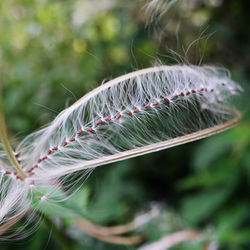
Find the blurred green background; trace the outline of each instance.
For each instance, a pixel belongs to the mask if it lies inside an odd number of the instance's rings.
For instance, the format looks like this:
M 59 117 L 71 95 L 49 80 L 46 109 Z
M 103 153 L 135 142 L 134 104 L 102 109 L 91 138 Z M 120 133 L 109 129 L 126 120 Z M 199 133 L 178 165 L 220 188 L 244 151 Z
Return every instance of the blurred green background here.
M 35 130 L 49 122 L 63 109 L 88 92 L 105 81 L 135 69 L 151 66 L 158 59 L 167 64 L 188 62 L 195 64 L 212 64 L 230 69 L 233 79 L 238 82 L 246 89 L 238 104 L 241 108 L 244 116 L 242 123 L 229 131 L 200 141 L 103 167 L 98 167 L 85 183 L 80 200 L 82 206 L 94 223 L 105 225 L 116 225 L 130 222 L 138 212 L 148 211 L 153 204 L 160 209 L 159 215 L 140 229 L 146 237 L 144 244 L 158 240 L 163 236 L 185 229 L 192 229 L 205 234 L 208 244 L 213 243 L 212 249 L 250 249 L 250 116 L 249 112 L 250 52 L 250 2 L 243 0 L 181 0 L 162 16 L 157 15 L 153 22 L 149 23 L 150 15 L 144 7 L 145 1 L 93 0 L 33 0 L 0 0 L 0 60 L 1 80 L 4 85 L 4 108 L 9 131 L 13 144 Z M 70 249 L 135 249 L 139 246 L 116 246 L 93 238 L 76 228 L 70 220 L 59 221 L 52 220 L 60 229 Z M 50 227 L 42 223 L 33 235 L 23 240 L 0 243 L 0 249 L 62 249 L 62 245 Z M 171 249 L 205 249 L 204 241 L 189 241 Z

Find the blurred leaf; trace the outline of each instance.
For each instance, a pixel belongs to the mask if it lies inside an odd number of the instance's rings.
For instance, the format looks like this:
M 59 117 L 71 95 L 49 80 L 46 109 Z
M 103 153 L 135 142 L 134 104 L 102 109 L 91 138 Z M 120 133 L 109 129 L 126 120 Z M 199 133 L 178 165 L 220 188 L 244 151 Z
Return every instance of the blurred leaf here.
M 206 219 L 221 206 L 228 198 L 230 194 L 231 189 L 213 189 L 215 190 L 210 190 L 202 192 L 198 194 L 187 197 L 184 198 L 182 202 L 182 210 L 181 212 L 183 217 L 190 223 L 194 225 Z
M 243 144 L 244 145 L 250 142 L 250 131 L 248 125 L 243 123 L 243 124 L 229 131 L 224 132 L 221 134 L 212 137 L 207 139 L 201 143 L 201 145 L 197 148 L 195 153 L 194 156 L 194 163 L 193 161 L 194 166 L 198 169 L 202 169 L 207 168 L 212 165 L 213 161 L 227 152 L 231 152 L 232 148 L 236 148 Z

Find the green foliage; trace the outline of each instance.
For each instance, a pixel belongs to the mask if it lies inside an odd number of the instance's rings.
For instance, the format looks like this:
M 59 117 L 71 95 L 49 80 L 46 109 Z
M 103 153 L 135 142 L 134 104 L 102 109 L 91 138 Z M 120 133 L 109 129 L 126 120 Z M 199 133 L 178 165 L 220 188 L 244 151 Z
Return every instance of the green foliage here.
M 226 201 L 229 196 L 229 192 L 228 189 L 221 189 L 223 190 L 216 189 L 215 189 L 203 192 L 187 197 L 183 199 L 182 212 L 184 219 L 189 223 L 194 225 L 202 221 L 207 218 L 209 218 L 213 212 L 216 212 L 219 207 Z

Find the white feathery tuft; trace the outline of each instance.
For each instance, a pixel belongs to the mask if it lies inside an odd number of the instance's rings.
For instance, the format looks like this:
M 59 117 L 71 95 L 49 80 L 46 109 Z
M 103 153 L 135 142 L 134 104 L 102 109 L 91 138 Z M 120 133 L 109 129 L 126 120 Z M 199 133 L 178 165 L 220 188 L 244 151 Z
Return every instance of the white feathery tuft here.
M 158 66 L 136 71 L 117 78 L 95 89 L 83 97 L 70 107 L 64 110 L 46 127 L 28 136 L 20 144 L 17 149 L 16 157 L 27 177 L 23 180 L 15 173 L 4 152 L 0 151 L 1 158 L 0 165 L 1 196 L 0 205 L 0 223 L 3 223 L 26 210 L 36 189 L 53 186 L 66 190 L 73 186 L 78 179 L 70 179 L 73 173 L 80 171 L 80 177 L 88 174 L 94 167 L 160 150 L 205 137 L 232 127 L 240 121 L 240 113 L 233 108 L 231 96 L 236 95 L 241 91 L 241 87 L 232 80 L 227 70 L 208 66 L 195 66 L 177 65 L 175 66 Z M 48 191 L 42 196 L 37 198 L 41 203 L 45 199 L 49 199 L 52 191 Z

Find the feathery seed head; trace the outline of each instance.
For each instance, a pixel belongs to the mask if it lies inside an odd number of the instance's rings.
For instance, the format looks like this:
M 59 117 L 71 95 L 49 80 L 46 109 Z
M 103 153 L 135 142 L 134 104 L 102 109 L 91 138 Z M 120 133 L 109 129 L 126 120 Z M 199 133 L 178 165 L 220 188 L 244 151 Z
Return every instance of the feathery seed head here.
M 49 201 L 52 190 L 59 189 L 68 190 L 74 183 L 67 181 L 68 176 L 80 170 L 82 175 L 88 174 L 91 169 L 98 166 L 175 146 L 184 143 L 202 138 L 224 130 L 237 124 L 241 118 L 239 112 L 232 107 L 231 96 L 240 94 L 241 87 L 233 81 L 225 70 L 207 66 L 200 67 L 196 66 L 177 65 L 175 66 L 159 66 L 133 72 L 113 80 L 87 94 L 70 107 L 61 112 L 48 126 L 26 137 L 17 148 L 16 159 L 27 176 L 23 178 L 15 172 L 4 151 L 0 149 L 0 180 L 1 184 L 0 207 L 0 224 L 5 222 L 27 210 L 36 194 L 36 190 L 45 190 L 36 198 L 38 201 L 37 206 L 44 200 Z

